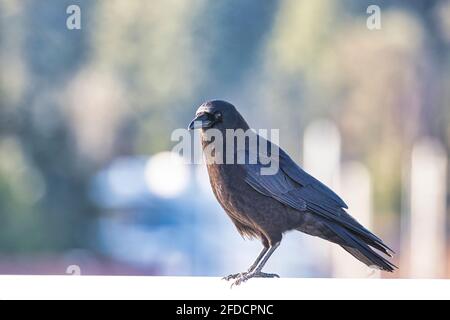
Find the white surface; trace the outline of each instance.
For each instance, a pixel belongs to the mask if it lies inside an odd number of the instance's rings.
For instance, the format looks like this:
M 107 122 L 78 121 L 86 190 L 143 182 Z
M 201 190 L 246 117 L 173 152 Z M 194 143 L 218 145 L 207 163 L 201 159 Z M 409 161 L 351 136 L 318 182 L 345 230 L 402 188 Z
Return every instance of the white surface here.
M 239 287 L 230 289 L 230 283 L 217 278 L 191 277 L 101 277 L 79 276 L 0 276 L 0 299 L 361 299 L 450 299 L 450 280 L 391 280 L 369 279 L 354 280 L 334 279 L 294 279 L 290 278 L 276 279 L 252 279 Z

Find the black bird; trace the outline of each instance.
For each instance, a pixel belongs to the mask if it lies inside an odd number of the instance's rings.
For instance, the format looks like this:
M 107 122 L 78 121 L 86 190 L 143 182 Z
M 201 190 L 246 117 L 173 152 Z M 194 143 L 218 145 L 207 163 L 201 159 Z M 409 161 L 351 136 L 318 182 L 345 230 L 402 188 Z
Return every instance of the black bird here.
M 377 250 L 391 257 L 392 250 L 379 238 L 365 228 L 346 212 L 347 206 L 342 199 L 326 186 L 303 170 L 278 146 L 268 142 L 268 155 L 277 148 L 279 156 L 276 160 L 279 168 L 275 174 L 262 175 L 261 170 L 265 165 L 259 150 L 256 164 L 248 161 L 250 152 L 248 142 L 243 149 L 239 149 L 238 144 L 233 147 L 234 163 L 226 163 L 227 141 L 226 129 L 250 130 L 248 124 L 232 104 L 224 101 L 216 100 L 203 103 L 197 110 L 195 119 L 189 124 L 189 129 L 201 128 L 203 150 L 217 143 L 216 139 L 208 138 L 209 129 L 222 133 L 224 150 L 214 149 L 214 158 L 223 158 L 223 163 L 206 163 L 212 188 L 217 199 L 243 237 L 259 238 L 264 247 L 256 260 L 246 272 L 231 274 L 223 279 L 227 280 L 236 279 L 233 283 L 237 285 L 253 277 L 279 277 L 275 274 L 262 273 L 262 269 L 272 254 L 280 244 L 284 232 L 296 230 L 336 243 L 357 259 L 370 267 L 392 272 L 396 267 L 373 249 Z M 239 152 L 244 152 L 247 156 L 247 162 L 235 163 Z

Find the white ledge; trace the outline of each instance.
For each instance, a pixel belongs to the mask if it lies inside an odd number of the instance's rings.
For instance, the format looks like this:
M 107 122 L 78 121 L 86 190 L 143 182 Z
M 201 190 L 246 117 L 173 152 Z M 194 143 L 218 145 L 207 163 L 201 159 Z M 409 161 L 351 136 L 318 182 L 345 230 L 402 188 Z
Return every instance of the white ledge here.
M 229 288 L 231 283 L 217 278 L 209 277 L 121 277 L 99 276 L 0 276 L 0 299 L 178 299 L 183 300 L 190 299 L 194 300 L 203 299 L 348 299 L 450 299 L 450 280 L 393 280 L 371 279 L 300 279 L 296 278 L 268 279 L 252 279 L 238 287 Z

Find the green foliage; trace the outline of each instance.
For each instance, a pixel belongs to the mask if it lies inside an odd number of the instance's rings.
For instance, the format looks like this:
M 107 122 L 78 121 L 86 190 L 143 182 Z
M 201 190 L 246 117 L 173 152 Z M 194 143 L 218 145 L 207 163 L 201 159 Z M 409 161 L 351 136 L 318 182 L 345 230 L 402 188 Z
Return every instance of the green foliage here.
M 412 143 L 419 135 L 428 134 L 441 138 L 449 148 L 450 139 L 449 52 L 449 37 L 440 26 L 450 19 L 444 1 L 410 1 L 401 8 L 393 6 L 393 1 L 383 1 L 382 31 L 369 31 L 365 26 L 367 1 L 348 0 L 338 4 L 333 0 L 299 1 L 233 1 L 222 2 L 201 0 L 187 1 L 75 1 L 82 9 L 82 30 L 70 31 L 65 28 L 65 8 L 74 1 L 45 1 L 28 2 L 1 0 L 0 5 L 0 169 L 0 252 L 48 251 L 91 246 L 89 225 L 99 212 L 93 208 L 87 195 L 90 179 L 98 169 L 122 154 L 149 154 L 171 148 L 170 134 L 173 129 L 186 126 L 197 106 L 205 99 L 221 98 L 233 101 L 246 116 L 253 116 L 255 127 L 276 127 L 281 129 L 281 144 L 300 159 L 301 135 L 305 125 L 315 118 L 326 117 L 336 120 L 343 135 L 343 158 L 361 160 L 369 167 L 374 180 L 376 213 L 399 214 L 402 188 L 401 167 L 407 159 Z

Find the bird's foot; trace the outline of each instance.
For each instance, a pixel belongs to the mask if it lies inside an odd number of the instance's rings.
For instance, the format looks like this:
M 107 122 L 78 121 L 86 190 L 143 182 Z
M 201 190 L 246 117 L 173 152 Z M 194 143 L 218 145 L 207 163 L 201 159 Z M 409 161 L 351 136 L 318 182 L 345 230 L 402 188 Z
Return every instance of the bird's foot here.
M 259 273 L 254 273 L 256 274 L 252 277 L 261 278 L 279 278 L 281 277 L 277 274 L 272 273 L 268 273 L 258 272 Z
M 224 280 L 228 281 L 236 279 L 241 277 L 249 273 L 247 272 L 243 272 L 239 273 L 231 274 L 222 278 Z
M 252 278 L 280 278 L 280 276 L 276 274 L 259 272 L 253 272 L 247 273 L 249 272 L 241 274 L 241 276 L 237 277 L 236 282 L 235 280 L 231 286 L 231 287 L 240 285 L 241 284 Z

